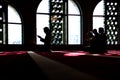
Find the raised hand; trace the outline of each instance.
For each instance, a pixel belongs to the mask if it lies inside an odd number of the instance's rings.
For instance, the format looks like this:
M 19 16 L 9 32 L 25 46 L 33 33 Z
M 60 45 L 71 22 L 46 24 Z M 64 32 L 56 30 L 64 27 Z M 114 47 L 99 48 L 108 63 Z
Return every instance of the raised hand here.
M 38 38 L 41 38 L 41 36 L 37 35 Z

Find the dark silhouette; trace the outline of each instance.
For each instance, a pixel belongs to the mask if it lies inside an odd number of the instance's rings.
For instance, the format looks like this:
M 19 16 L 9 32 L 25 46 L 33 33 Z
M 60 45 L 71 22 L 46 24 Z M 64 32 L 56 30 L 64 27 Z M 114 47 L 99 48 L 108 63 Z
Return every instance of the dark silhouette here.
M 93 49 L 92 50 L 94 41 L 93 40 L 94 36 L 92 31 L 90 31 L 87 33 L 88 39 L 86 40 L 87 42 L 87 46 L 85 46 L 85 51 L 90 51 L 90 53 Z
M 94 34 L 93 38 L 92 42 L 93 40 L 92 45 L 92 50 L 90 51 L 94 52 L 98 52 L 99 50 L 99 44 L 98 46 L 99 42 L 99 34 L 97 30 L 98 29 L 93 29 L 93 36 Z
M 100 35 L 99 34 L 97 30 L 98 29 L 93 29 L 93 33 L 96 38 Z
M 44 43 L 45 49 L 44 47 L 45 51 L 47 51 L 51 52 L 50 47 L 51 42 L 50 44 L 51 40 L 51 36 L 50 29 L 48 27 L 44 27 L 44 33 L 46 34 L 45 38 L 42 38 L 42 37 L 38 35 L 38 36 L 40 39 L 40 41 L 44 42 Z
M 106 52 L 107 42 L 107 37 L 105 33 L 104 28 L 100 27 L 99 30 L 99 45 L 100 51 L 101 53 L 105 53 Z
M 88 42 L 89 43 L 88 46 L 86 48 L 86 50 L 92 53 L 100 53 L 101 54 L 106 52 L 107 51 L 106 48 L 107 42 L 107 38 L 105 33 L 104 28 L 100 27 L 99 29 L 99 33 L 97 30 L 98 29 L 93 29 L 93 31 L 88 32 L 88 37 L 89 35 Z

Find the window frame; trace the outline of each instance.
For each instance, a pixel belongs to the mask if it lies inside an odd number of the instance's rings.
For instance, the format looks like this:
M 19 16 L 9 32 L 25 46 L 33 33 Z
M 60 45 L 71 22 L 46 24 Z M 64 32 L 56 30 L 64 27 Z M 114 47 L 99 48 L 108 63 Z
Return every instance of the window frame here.
M 79 14 L 68 14 L 68 8 L 66 10 L 67 13 L 63 14 L 63 16 L 65 16 L 66 18 L 65 21 L 67 24 L 64 24 L 66 26 L 66 29 L 64 29 L 64 31 L 65 33 L 63 34 L 64 35 L 64 41 L 65 43 L 61 45 L 81 45 L 83 43 L 83 34 L 82 34 L 83 32 L 82 31 L 83 31 L 83 28 L 82 28 L 82 12 L 80 8 L 80 6 L 78 6 L 78 3 L 75 0 L 71 0 L 74 1 L 75 4 L 75 3 L 78 9 L 79 9 Z M 80 38 L 80 44 L 68 44 L 68 28 L 70 27 L 68 26 L 68 16 L 79 16 L 79 19 L 80 19 L 80 25 L 79 25 L 80 29 L 81 29 L 79 33 L 80 33 L 80 37 L 79 37 Z M 42 13 L 42 12 L 38 12 L 38 9 L 37 8 L 36 17 L 37 17 L 37 15 L 47 15 L 50 16 L 51 15 L 51 13 Z M 65 6 L 67 6 L 68 7 L 68 4 L 65 2 Z M 41 45 L 42 44 L 36 43 L 37 45 Z M 38 8 L 39 8 L 40 4 L 38 5 Z M 37 35 L 37 32 L 36 32 L 36 35 Z M 51 24 L 51 23 L 48 23 Z M 38 42 L 38 41 L 35 41 Z M 37 22 L 36 23 L 37 24 Z M 36 20 L 37 21 L 37 20 Z M 37 27 L 37 26 L 36 26 Z M 36 28 L 37 29 L 37 28 Z M 66 34 L 67 34 L 67 35 Z M 37 40 L 37 39 L 36 39 Z
M 2 43 L 0 43 L 0 44 L 7 45 L 22 45 L 23 43 L 23 27 L 22 18 L 20 14 L 20 12 L 18 12 L 17 8 L 13 7 L 15 6 L 7 2 L 3 2 L 1 3 L 0 3 L 2 7 L 2 9 L 3 19 L 1 24 L 3 28 L 2 33 L 3 37 L 2 38 Z M 8 30 L 9 24 L 16 25 L 14 24 L 19 25 L 20 25 L 21 29 L 21 34 L 20 32 L 21 36 L 21 42 L 16 44 L 17 43 L 11 43 L 13 44 L 9 43 L 8 36 Z M 12 22 L 8 21 L 8 16 L 11 16 L 9 15 L 8 14 L 8 9 L 9 7 L 13 8 L 16 12 L 18 17 L 20 20 L 20 22 Z M 13 36 L 12 36 L 10 37 L 15 37 Z

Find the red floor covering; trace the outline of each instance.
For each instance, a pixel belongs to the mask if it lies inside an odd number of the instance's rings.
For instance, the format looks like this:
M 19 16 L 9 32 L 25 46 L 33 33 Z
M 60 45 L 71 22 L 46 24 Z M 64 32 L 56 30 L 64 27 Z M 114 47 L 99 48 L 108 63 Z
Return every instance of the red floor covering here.
M 120 73 L 119 75 L 120 69 L 120 50 L 108 50 L 108 52 L 104 54 L 100 54 L 94 53 L 96 54 L 90 54 L 89 52 L 81 51 L 52 51 L 51 53 L 49 52 L 43 52 L 35 51 L 37 54 L 42 55 L 51 59 L 62 63 L 72 67 L 82 72 L 84 72 L 99 78 L 101 80 L 120 80 Z M 2 51 L 4 52 L 0 52 L 0 79 L 4 79 L 4 80 L 8 79 L 8 78 L 13 80 L 26 79 L 43 80 L 48 80 L 45 78 L 47 78 L 42 72 L 41 70 L 31 58 L 27 53 L 27 51 Z M 41 73 L 41 76 L 38 77 L 38 73 Z
M 34 61 L 29 55 L 27 52 L 28 51 L 2 51 L 4 52 L 0 52 L 0 80 L 9 80 L 7 79 L 14 80 L 26 80 L 24 79 L 29 80 L 47 80 L 47 78 L 42 71 Z
M 108 50 L 107 53 L 101 54 L 96 53 L 92 54 L 88 52 L 82 51 L 52 51 L 51 53 L 49 52 L 35 52 L 37 53 L 44 56 L 56 61 L 66 64 L 80 71 L 90 74 L 99 78 L 102 80 L 120 80 L 120 73 L 119 75 L 120 69 L 120 50 Z

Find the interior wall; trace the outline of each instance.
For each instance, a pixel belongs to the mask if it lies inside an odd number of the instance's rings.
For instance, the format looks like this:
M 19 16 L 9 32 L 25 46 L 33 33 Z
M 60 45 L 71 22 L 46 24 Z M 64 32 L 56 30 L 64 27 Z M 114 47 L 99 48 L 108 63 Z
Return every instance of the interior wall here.
M 30 46 L 36 45 L 36 12 L 37 8 L 41 1 L 42 0 L 8 0 L 6 1 L 13 5 L 13 7 L 15 7 L 21 16 L 21 17 L 23 21 L 23 34 L 24 38 L 23 41 L 23 45 L 29 45 L 27 46 L 31 45 Z M 76 1 L 81 8 L 82 12 L 82 16 L 83 22 L 82 21 L 83 29 L 82 27 L 83 31 L 83 44 L 86 44 L 85 40 L 86 38 L 86 33 L 92 29 L 92 14 L 95 7 L 99 1 L 102 1 L 100 0 L 76 0 Z

